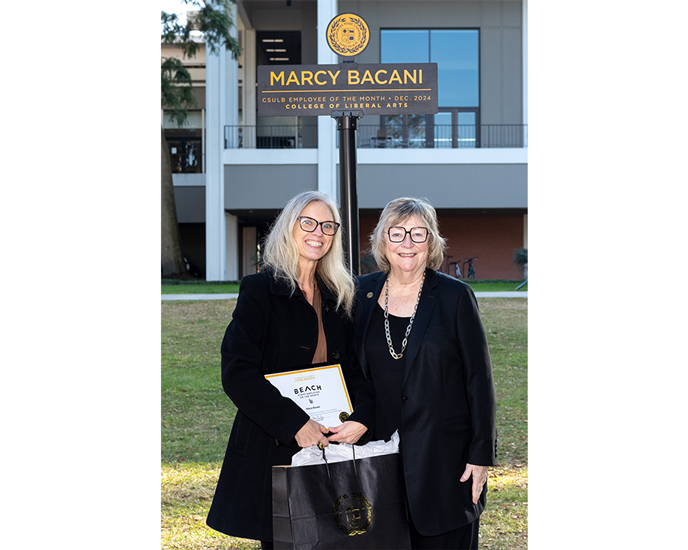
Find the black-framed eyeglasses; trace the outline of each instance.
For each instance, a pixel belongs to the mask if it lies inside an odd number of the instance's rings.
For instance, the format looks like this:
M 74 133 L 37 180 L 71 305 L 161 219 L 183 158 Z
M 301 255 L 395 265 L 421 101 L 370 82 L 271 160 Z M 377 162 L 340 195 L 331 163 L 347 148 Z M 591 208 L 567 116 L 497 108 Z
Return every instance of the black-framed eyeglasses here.
M 329 236 L 334 236 L 337 232 L 340 226 L 339 223 L 332 221 L 327 221 L 319 222 L 312 218 L 305 216 L 300 216 L 296 219 L 299 221 L 301 229 L 307 232 L 314 232 L 317 228 L 319 224 L 323 234 Z
M 414 243 L 421 243 L 426 242 L 428 235 L 428 229 L 424 227 L 413 227 L 409 230 L 407 230 L 403 227 L 399 227 L 395 226 L 388 229 L 387 233 L 390 241 L 396 243 L 403 242 L 407 234 L 410 235 L 411 239 Z

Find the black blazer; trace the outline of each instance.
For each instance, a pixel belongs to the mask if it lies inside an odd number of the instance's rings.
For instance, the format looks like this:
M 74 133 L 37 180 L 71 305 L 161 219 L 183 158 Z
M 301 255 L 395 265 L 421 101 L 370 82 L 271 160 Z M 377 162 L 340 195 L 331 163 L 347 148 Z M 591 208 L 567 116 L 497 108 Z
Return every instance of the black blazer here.
M 287 283 L 276 281 L 268 271 L 242 278 L 237 304 L 221 345 L 223 389 L 238 409 L 234 422 L 215 494 L 207 519 L 208 526 L 228 535 L 272 542 L 272 509 L 271 466 L 291 464 L 291 457 L 301 449 L 293 437 L 310 417 L 291 400 L 283 396 L 264 376 L 270 373 L 282 372 L 310 365 L 316 349 L 318 334 L 317 314 L 298 288 L 293 296 Z M 335 309 L 336 301 L 331 291 L 322 281 L 318 281 L 322 299 L 322 317 L 327 340 L 327 362 L 341 363 L 354 410 L 350 418 L 372 428 L 374 420 L 374 399 L 372 388 L 363 375 L 353 352 L 352 337 L 353 323 Z
M 402 395 L 402 424 L 399 431 L 409 509 L 418 532 L 425 536 L 434 536 L 462 527 L 474 521 L 483 511 L 486 498 L 486 485 L 477 505 L 471 502 L 472 479 L 463 483 L 459 481 L 467 463 L 478 465 L 496 465 L 496 405 L 492 371 L 487 343 L 476 300 L 470 286 L 456 279 L 428 269 L 419 304 L 408 341 Z M 369 323 L 386 279 L 386 273 L 378 272 L 358 278 L 354 341 L 362 370 L 368 377 L 371 368 L 366 359 L 364 345 Z M 388 347 L 384 339 L 378 345 Z M 386 389 L 375 387 L 377 393 Z

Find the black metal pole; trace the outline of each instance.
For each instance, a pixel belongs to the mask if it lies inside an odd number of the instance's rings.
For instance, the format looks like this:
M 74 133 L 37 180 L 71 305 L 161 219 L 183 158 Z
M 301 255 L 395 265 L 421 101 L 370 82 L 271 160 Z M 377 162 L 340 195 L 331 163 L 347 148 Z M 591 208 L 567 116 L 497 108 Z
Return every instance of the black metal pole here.
M 344 116 L 336 116 L 339 139 L 340 202 L 342 213 L 342 222 L 345 239 L 345 253 L 347 264 L 352 275 L 356 276 L 360 274 L 359 218 L 358 213 L 357 182 L 356 137 L 357 120 L 359 117 L 350 112 L 346 114 L 338 112 Z

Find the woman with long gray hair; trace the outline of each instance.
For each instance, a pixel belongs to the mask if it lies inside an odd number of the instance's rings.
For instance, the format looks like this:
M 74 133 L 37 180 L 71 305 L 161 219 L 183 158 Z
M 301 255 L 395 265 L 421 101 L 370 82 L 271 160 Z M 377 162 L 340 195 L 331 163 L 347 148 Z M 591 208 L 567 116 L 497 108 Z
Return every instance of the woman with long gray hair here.
M 223 388 L 238 409 L 236 414 L 213 502 L 207 520 L 209 526 L 228 535 L 261 541 L 263 549 L 272 548 L 272 518 L 271 469 L 273 465 L 289 465 L 293 455 L 302 448 L 334 441 L 354 444 L 369 439 L 368 429 L 374 421 L 374 399 L 372 388 L 363 375 L 353 352 L 352 337 L 352 313 L 355 296 L 354 282 L 345 265 L 338 207 L 328 195 L 308 190 L 291 199 L 276 219 L 265 242 L 263 272 L 243 277 L 236 307 L 221 346 Z M 268 374 L 283 372 L 319 363 L 336 363 L 341 364 L 354 409 L 347 420 L 338 426 L 324 426 L 314 421 L 290 399 L 286 398 L 264 377 Z

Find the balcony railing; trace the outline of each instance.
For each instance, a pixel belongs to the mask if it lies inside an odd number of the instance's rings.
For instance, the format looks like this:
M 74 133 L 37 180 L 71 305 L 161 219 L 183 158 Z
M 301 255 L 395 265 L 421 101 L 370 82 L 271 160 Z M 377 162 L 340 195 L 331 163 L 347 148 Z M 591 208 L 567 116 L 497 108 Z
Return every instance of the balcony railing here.
M 382 128 L 378 125 L 368 125 L 358 124 L 357 139 L 358 148 L 400 148 L 423 149 L 454 148 L 520 148 L 527 147 L 527 125 L 516 124 L 502 125 L 485 124 L 479 125 L 389 126 Z M 250 126 L 241 125 L 237 126 L 224 126 L 225 148 L 229 149 L 246 148 L 280 149 L 309 148 L 317 148 L 317 125 Z
M 290 125 L 256 126 L 240 125 L 238 126 L 224 126 L 225 149 L 247 148 L 254 149 L 283 149 L 306 148 L 317 148 L 317 125 Z

